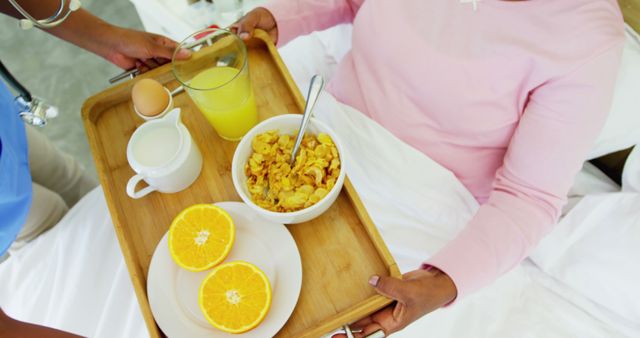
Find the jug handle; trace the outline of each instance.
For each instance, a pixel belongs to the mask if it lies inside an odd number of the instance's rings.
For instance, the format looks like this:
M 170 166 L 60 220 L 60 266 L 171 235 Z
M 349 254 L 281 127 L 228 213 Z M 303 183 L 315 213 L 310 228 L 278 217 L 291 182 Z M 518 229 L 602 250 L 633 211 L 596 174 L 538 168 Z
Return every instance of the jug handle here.
M 148 186 L 138 191 L 135 191 L 137 184 L 145 178 L 143 175 L 137 174 L 128 181 L 126 188 L 126 191 L 129 196 L 134 199 L 139 199 L 156 190 L 156 187 Z

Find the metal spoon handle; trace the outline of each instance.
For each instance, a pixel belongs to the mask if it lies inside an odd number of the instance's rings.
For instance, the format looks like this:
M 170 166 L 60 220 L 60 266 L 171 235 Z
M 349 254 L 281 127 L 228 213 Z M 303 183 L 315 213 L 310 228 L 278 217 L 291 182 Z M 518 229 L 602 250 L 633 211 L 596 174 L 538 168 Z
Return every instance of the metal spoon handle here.
M 184 91 L 185 89 L 183 85 L 180 85 L 170 92 L 170 95 L 173 96 L 174 96 Z
M 320 75 L 317 74 L 312 77 L 309 89 L 306 103 L 302 119 L 299 130 L 292 152 L 291 156 L 290 165 L 293 166 L 301 143 L 309 121 L 312 116 L 312 111 L 316 104 L 318 98 L 324 86 L 324 78 Z

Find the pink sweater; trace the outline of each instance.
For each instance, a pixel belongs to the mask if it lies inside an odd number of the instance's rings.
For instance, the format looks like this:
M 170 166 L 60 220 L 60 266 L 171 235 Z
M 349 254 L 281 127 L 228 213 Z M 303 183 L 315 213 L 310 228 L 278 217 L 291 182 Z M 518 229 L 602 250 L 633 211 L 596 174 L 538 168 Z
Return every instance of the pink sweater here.
M 482 204 L 476 214 L 457 237 L 426 262 L 449 274 L 455 283 L 460 297 L 490 283 L 525 258 L 540 240 L 556 223 L 574 177 L 602 126 L 608 113 L 624 39 L 621 13 L 615 0 L 580 0 L 478 1 L 475 12 L 472 3 L 453 0 L 273 0 L 266 6 L 274 15 L 278 24 L 280 46 L 297 36 L 343 23 L 354 23 L 352 49 L 342 61 L 328 88 L 340 101 L 359 109 L 403 140 L 453 172 Z

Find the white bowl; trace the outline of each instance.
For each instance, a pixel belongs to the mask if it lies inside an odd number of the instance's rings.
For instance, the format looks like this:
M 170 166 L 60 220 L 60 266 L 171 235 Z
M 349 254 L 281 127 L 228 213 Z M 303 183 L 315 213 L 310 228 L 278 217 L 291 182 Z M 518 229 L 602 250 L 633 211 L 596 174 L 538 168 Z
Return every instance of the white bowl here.
M 235 188 L 243 201 L 259 214 L 272 221 L 285 224 L 293 224 L 305 222 L 317 217 L 327 210 L 337 198 L 342 188 L 345 177 L 345 161 L 342 143 L 336 133 L 325 124 L 313 118 L 311 119 L 307 128 L 307 132 L 316 135 L 321 132 L 330 135 L 337 148 L 341 163 L 339 175 L 335 185 L 326 196 L 312 206 L 293 212 L 276 212 L 265 209 L 255 204 L 251 199 L 246 182 L 245 166 L 252 152 L 252 141 L 258 134 L 277 129 L 282 134 L 293 134 L 297 132 L 300 126 L 302 115 L 296 114 L 288 114 L 270 118 L 253 127 L 242 139 L 236 149 L 232 162 L 232 177 Z

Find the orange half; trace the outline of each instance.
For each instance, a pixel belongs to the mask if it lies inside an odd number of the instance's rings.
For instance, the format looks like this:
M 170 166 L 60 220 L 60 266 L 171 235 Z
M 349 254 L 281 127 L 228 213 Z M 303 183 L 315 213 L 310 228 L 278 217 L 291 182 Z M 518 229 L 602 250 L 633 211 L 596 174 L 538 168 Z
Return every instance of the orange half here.
M 235 239 L 235 226 L 231 217 L 225 210 L 210 204 L 198 204 L 183 210 L 173 221 L 169 230 L 168 243 L 171 256 L 176 263 L 183 268 L 192 271 L 202 271 L 210 268 L 220 263 L 228 256 Z
M 265 274 L 258 268 L 252 264 L 241 261 L 225 263 L 214 268 L 202 283 L 199 292 L 199 305 L 206 319 L 215 327 L 225 332 L 234 334 L 243 333 L 255 328 L 264 320 L 271 306 L 272 294 L 271 285 Z

